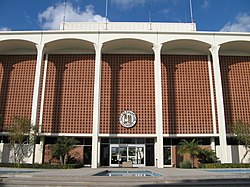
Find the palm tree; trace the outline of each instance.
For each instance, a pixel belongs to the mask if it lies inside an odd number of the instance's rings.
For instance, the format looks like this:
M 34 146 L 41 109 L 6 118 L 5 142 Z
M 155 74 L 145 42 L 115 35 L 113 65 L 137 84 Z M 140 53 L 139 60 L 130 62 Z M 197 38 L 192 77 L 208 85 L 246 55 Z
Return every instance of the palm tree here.
M 194 138 L 192 141 L 188 141 L 184 139 L 185 140 L 182 140 L 179 144 L 180 146 L 178 150 L 178 154 L 183 155 L 187 153 L 190 154 L 192 165 L 192 169 L 194 166 L 194 158 L 200 153 L 201 149 L 199 146 L 199 141 L 196 141 Z
M 53 145 L 52 150 L 52 154 L 54 157 L 58 157 L 60 160 L 61 164 L 66 164 L 68 160 L 69 156 L 69 152 L 73 149 L 78 142 L 75 138 L 71 137 L 66 137 L 62 136 L 57 139 L 57 143 Z

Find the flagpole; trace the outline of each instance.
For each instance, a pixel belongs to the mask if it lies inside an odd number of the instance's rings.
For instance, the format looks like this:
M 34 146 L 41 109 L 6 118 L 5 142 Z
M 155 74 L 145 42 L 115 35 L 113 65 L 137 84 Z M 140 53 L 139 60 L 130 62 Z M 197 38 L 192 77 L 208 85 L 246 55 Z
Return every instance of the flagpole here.
M 66 0 L 64 2 L 64 10 L 63 23 L 63 31 L 65 29 L 66 15 Z
M 105 13 L 106 21 L 106 29 L 107 31 L 107 27 L 108 17 L 108 0 L 106 0 L 106 15 Z
M 148 0 L 148 2 L 149 8 L 148 6 L 149 10 L 149 28 L 151 31 L 152 27 L 151 20 L 152 22 L 151 15 L 151 0 Z
M 192 0 L 190 0 L 190 10 L 191 18 L 191 22 L 194 23 L 193 15 L 192 4 Z

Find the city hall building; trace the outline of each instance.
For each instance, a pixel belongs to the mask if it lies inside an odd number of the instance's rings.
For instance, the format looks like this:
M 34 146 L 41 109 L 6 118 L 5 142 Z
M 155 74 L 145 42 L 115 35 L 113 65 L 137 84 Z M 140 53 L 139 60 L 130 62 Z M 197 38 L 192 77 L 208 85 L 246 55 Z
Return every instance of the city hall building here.
M 85 165 L 94 168 L 104 166 L 119 167 L 123 163 L 131 161 L 134 167 L 154 166 L 159 168 L 179 166 L 180 157 L 177 152 L 179 142 L 183 139 L 191 140 L 195 138 L 200 141 L 202 145 L 216 151 L 217 156 L 222 163 L 239 162 L 244 152 L 244 147 L 235 145 L 229 126 L 238 120 L 250 123 L 250 33 L 242 33 L 204 32 L 196 31 L 195 23 L 69 23 L 61 24 L 61 29 L 56 31 L 0 31 L 0 97 L 1 131 L 0 156 L 1 162 L 11 162 L 11 152 L 8 146 L 8 132 L 12 125 L 14 116 L 26 117 L 31 120 L 31 125 L 39 125 L 38 139 L 35 151 L 35 163 L 51 162 L 49 147 L 56 142 L 57 137 L 64 136 L 75 137 L 79 142 L 73 155 Z M 24 159 L 24 162 L 32 162 L 31 157 Z

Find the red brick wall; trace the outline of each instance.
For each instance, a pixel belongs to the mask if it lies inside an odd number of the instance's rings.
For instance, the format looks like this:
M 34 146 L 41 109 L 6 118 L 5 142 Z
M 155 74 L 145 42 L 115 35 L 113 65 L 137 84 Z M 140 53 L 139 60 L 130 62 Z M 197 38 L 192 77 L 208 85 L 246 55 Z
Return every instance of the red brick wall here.
M 2 117 L 3 125 L 3 131 L 7 131 L 11 126 L 13 124 L 13 120 L 12 120 L 14 116 L 27 117 L 29 120 L 31 116 L 33 94 L 36 62 L 36 55 L 0 55 L 0 87 L 1 91 L 0 96 L 0 113 Z
M 102 56 L 101 101 L 101 111 L 100 132 L 105 133 L 118 134 L 116 133 L 129 134 L 133 134 L 137 133 L 144 134 L 150 134 L 155 133 L 155 119 L 154 72 L 154 55 L 126 54 L 111 54 Z M 132 128 L 125 128 L 120 125 L 119 120 L 120 114 L 126 110 L 132 110 L 137 116 L 138 120 L 136 125 Z
M 49 55 L 47 76 L 46 81 L 46 86 L 44 107 L 43 122 L 43 132 L 50 133 L 92 133 L 93 117 L 93 103 L 94 81 L 94 68 L 95 64 L 94 55 L 80 55 L 72 54 L 74 55 L 67 54 L 69 55 Z
M 52 146 L 54 145 L 47 144 L 46 146 L 45 144 L 44 150 L 44 154 L 43 163 L 55 163 L 59 164 L 60 162 L 60 160 L 59 159 L 53 158 L 52 153 Z M 70 151 L 70 157 L 74 159 L 76 163 L 83 163 L 83 146 L 76 146 L 75 148 Z
M 225 113 L 225 118 L 228 129 L 230 125 L 238 120 L 242 120 L 246 122 L 250 123 L 250 57 L 242 56 L 220 56 L 220 64 L 222 80 L 223 94 Z
M 195 55 L 162 55 L 162 81 L 163 103 L 163 109 L 164 133 L 177 134 L 175 133 L 182 134 L 200 134 L 213 133 L 212 111 L 211 106 L 211 98 L 209 82 L 208 63 L 207 56 Z

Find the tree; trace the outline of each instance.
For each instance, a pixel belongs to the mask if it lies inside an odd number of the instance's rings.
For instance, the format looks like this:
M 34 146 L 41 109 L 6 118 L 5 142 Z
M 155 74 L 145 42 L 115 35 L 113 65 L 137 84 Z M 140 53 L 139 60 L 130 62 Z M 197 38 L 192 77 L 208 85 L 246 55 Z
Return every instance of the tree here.
M 13 152 L 13 157 L 14 163 L 21 163 L 24 157 L 30 157 L 32 152 L 32 146 L 30 147 L 28 143 L 29 143 L 28 138 L 31 130 L 30 125 L 31 124 L 29 119 L 24 117 L 14 117 L 13 119 L 14 123 L 11 129 L 10 128 L 9 136 L 8 136 L 10 148 Z
M 194 138 L 192 141 L 188 141 L 184 139 L 184 140 L 181 141 L 179 145 L 180 145 L 179 149 L 178 150 L 178 154 L 183 155 L 187 153 L 190 154 L 192 165 L 192 169 L 194 166 L 194 160 L 197 155 L 199 155 L 201 148 L 199 146 L 199 141 L 196 141 Z
M 250 150 L 249 151 L 250 145 L 250 124 L 244 122 L 240 120 L 235 123 L 234 123 L 232 127 L 232 131 L 235 136 L 234 138 L 240 143 L 238 144 L 242 144 L 243 145 L 245 149 L 245 153 L 242 158 L 241 161 L 242 164 L 243 162 L 243 161 L 247 155 Z
M 196 156 L 198 157 L 200 162 L 203 163 L 215 163 L 218 159 L 214 150 L 212 150 L 204 148 L 205 149 L 201 149 L 199 155 Z
M 78 142 L 75 138 L 71 137 L 66 137 L 62 136 L 57 139 L 57 143 L 53 145 L 52 150 L 52 155 L 60 159 L 60 163 L 62 164 L 66 164 L 68 161 L 69 157 L 69 153 L 75 146 Z

